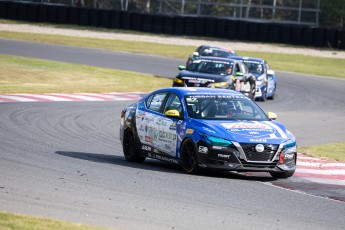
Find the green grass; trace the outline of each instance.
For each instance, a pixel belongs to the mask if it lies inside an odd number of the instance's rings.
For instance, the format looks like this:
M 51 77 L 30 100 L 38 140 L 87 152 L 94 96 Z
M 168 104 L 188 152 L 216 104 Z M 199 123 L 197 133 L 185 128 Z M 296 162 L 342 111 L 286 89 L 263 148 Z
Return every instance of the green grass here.
M 104 39 L 72 37 L 60 35 L 52 35 L 38 34 L 14 32 L 0 31 L 0 38 L 15 39 L 38 42 L 50 43 L 81 47 L 86 47 L 109 50 L 116 51 L 126 51 L 131 52 L 157 55 L 167 57 L 185 59 L 195 50 L 196 46 L 188 46 L 165 44 L 160 44 L 149 42 L 128 41 Z M 239 55 L 243 56 L 260 57 L 266 59 L 269 63 L 272 69 L 276 70 L 300 73 L 323 76 L 328 76 L 340 78 L 345 78 L 345 59 L 335 58 L 326 58 L 292 54 L 283 54 L 264 52 L 260 52 L 236 50 Z M 112 30 L 102 29 L 102 31 L 115 32 Z M 72 27 L 79 29 L 76 25 Z
M 24 215 L 12 214 L 5 212 L 0 211 L 0 230 L 34 230 L 32 229 L 39 230 L 60 230 L 64 229 L 73 230 L 106 230 L 106 228 L 100 228 L 92 227 L 84 225 L 71 223 L 63 221 L 55 220 L 44 218 L 29 217 Z
M 305 154 L 309 156 L 318 157 L 326 159 L 331 159 L 345 162 L 345 142 L 341 142 L 339 143 L 329 144 L 317 145 L 313 146 L 301 147 L 297 150 L 300 152 Z
M 119 70 L 82 65 L 35 59 L 6 55 L 0 55 L 0 93 L 67 93 L 90 92 L 94 93 L 109 92 L 126 92 L 130 91 L 143 92 L 149 92 L 159 88 L 171 86 L 173 80 L 156 77 L 152 75 Z

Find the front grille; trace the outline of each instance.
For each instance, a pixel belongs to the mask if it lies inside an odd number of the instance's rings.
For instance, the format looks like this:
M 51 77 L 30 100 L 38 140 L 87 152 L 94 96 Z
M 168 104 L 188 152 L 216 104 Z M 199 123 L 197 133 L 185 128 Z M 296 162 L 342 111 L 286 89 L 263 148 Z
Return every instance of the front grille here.
M 262 152 L 257 152 L 255 148 L 256 146 L 256 144 L 240 144 L 243 150 L 248 161 L 257 161 L 264 162 L 271 161 L 275 154 L 278 148 L 278 145 L 271 145 L 263 144 L 264 146 L 264 151 Z
M 242 164 L 244 168 L 248 168 L 265 169 L 274 169 L 278 162 L 279 161 L 275 161 L 271 163 L 257 163 L 247 162 L 243 160 L 241 160 L 241 164 Z

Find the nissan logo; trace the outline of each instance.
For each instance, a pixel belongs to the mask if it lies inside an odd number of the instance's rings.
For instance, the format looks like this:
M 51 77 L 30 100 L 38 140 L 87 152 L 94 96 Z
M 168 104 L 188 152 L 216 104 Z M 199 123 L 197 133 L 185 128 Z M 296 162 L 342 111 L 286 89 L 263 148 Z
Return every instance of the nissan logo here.
M 257 144 L 255 148 L 256 151 L 259 152 L 263 152 L 264 150 L 264 145 L 260 144 Z

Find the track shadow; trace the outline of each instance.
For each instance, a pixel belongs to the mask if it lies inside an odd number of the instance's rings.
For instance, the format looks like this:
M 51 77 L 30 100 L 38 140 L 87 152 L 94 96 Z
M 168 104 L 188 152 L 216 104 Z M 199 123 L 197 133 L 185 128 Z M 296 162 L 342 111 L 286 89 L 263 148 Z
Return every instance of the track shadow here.
M 185 174 L 179 166 L 168 162 L 151 159 L 147 159 L 142 163 L 138 163 L 130 162 L 126 161 L 124 157 L 116 156 L 112 155 L 83 152 L 61 151 L 56 151 L 55 154 L 68 157 L 99 163 L 112 164 L 127 167 L 147 170 L 154 171 L 166 172 L 178 174 Z M 265 182 L 271 182 L 276 180 L 267 173 L 242 173 L 223 171 L 218 171 L 202 169 L 196 176 L 199 176 L 221 178 L 228 179 L 245 180 Z

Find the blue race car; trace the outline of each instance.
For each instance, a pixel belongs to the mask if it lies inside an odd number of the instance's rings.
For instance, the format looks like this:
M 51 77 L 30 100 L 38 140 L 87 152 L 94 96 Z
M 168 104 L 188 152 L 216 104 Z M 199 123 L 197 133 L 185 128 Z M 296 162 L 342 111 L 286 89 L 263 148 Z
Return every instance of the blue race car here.
M 272 100 L 274 99 L 277 86 L 277 81 L 276 76 L 274 71 L 269 69 L 266 74 L 267 76 L 267 86 L 266 95 L 267 99 L 271 99 Z
M 245 172 L 251 171 L 258 172 L 269 172 L 274 178 L 285 178 L 290 177 L 294 174 L 296 167 L 297 149 L 295 137 L 288 131 L 284 125 L 276 121 L 276 114 L 268 112 L 266 115 L 261 108 L 252 100 L 240 92 L 224 89 L 186 87 L 182 88 L 171 87 L 157 90 L 147 95 L 137 102 L 125 108 L 121 113 L 120 136 L 125 160 L 133 162 L 143 162 L 147 157 L 162 160 L 179 164 L 186 173 L 194 173 L 203 168 L 219 170 Z
M 269 67 L 268 63 L 264 59 L 247 57 L 233 56 L 235 57 L 231 57 L 231 59 L 238 60 L 242 60 L 245 64 L 247 67 L 249 71 L 249 73 L 253 74 L 256 78 L 256 87 L 255 100 L 259 100 L 264 101 L 267 99 L 274 99 L 276 89 L 277 81 L 274 71 L 269 69 Z

